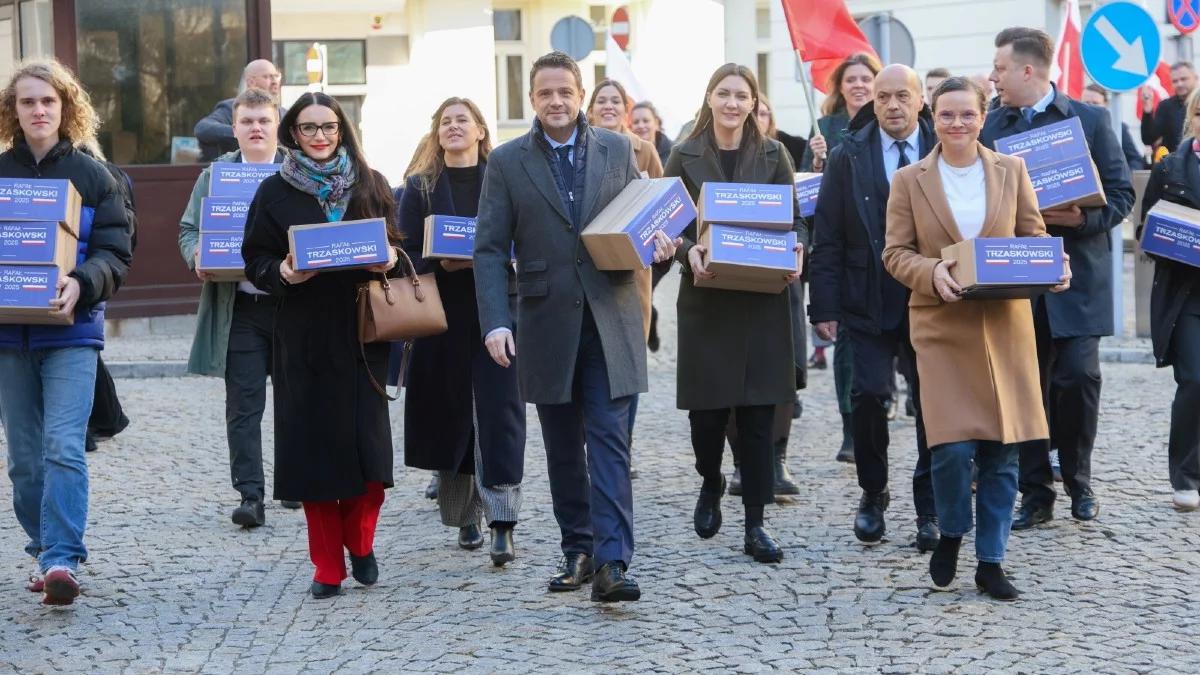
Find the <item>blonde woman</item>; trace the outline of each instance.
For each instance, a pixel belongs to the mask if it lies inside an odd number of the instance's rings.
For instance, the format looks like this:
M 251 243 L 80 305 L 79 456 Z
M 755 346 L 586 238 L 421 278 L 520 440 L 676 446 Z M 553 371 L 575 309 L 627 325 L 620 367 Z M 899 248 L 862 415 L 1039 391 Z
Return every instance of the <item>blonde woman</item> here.
M 57 292 L 47 307 L 70 325 L 0 325 L 0 402 L 8 445 L 8 473 L 13 483 L 14 512 L 29 541 L 24 550 L 38 560 L 27 589 L 43 593 L 43 604 L 70 605 L 79 594 L 78 565 L 88 557 L 84 541 L 89 491 L 84 439 L 94 395 L 98 350 L 103 348 L 105 301 L 121 285 L 131 261 L 132 228 L 118 187 L 104 166 L 79 149 L 93 142 L 99 121 L 87 95 L 73 74 L 55 60 L 26 63 L 17 70 L 0 93 L 0 143 L 9 148 L 0 155 L 0 178 L 69 179 L 82 198 L 77 265 L 71 273 L 57 278 Z

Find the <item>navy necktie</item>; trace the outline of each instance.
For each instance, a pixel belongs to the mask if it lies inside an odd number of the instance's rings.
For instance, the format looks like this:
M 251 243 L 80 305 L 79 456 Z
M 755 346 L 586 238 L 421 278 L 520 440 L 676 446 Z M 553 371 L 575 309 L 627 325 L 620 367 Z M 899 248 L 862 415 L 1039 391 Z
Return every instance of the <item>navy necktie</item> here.
M 557 155 L 559 168 L 564 187 L 569 196 L 573 192 L 574 174 L 574 167 L 570 157 L 572 146 L 565 145 L 560 146 L 555 149 Z
M 1036 112 L 1033 107 L 1023 107 L 1020 111 L 1021 116 L 1025 120 L 1027 124 L 1032 124 L 1032 120 Z
M 897 165 L 897 170 L 908 166 L 910 162 L 906 153 L 908 146 L 907 140 L 894 141 L 894 147 L 899 151 L 899 159 Z

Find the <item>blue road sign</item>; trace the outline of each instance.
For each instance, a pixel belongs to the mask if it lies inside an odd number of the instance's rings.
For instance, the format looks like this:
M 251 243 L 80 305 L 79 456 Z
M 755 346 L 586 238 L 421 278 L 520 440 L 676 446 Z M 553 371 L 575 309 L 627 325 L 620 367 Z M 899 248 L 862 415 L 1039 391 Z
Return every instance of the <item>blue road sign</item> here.
M 1161 38 L 1154 20 L 1144 8 L 1130 2 L 1115 2 L 1098 7 L 1083 29 L 1081 40 L 1081 59 L 1090 77 L 1101 86 L 1117 92 L 1133 90 L 1149 79 L 1161 56 Z

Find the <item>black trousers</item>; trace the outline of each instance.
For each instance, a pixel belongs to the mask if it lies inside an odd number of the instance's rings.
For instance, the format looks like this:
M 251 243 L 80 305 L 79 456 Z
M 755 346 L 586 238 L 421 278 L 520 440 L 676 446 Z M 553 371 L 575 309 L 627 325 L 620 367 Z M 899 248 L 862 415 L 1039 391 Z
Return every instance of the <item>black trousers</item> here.
M 790 440 L 790 433 L 793 421 L 792 415 L 795 408 L 795 401 L 775 405 L 772 427 L 772 438 L 774 455 L 777 459 L 780 455 L 786 457 L 787 447 Z M 734 466 L 740 470 L 741 464 L 741 450 L 737 427 L 737 420 L 736 415 L 730 415 L 726 426 L 725 433 L 730 448 Z
M 897 358 L 915 360 L 907 319 L 895 328 L 875 335 L 848 328 L 841 331 L 841 339 L 852 344 L 851 413 L 856 468 L 860 488 L 868 492 L 879 492 L 888 487 L 888 452 L 890 441 L 887 413 L 894 391 L 894 365 Z M 926 440 L 919 394 L 919 380 L 914 370 L 910 382 L 910 396 L 914 403 L 917 447 L 917 459 L 912 482 L 915 508 L 918 516 L 936 516 L 932 481 L 930 452 Z
M 1171 349 L 1177 391 L 1172 405 L 1169 444 L 1169 473 L 1173 490 L 1200 490 L 1200 298 L 1199 291 L 1193 291 L 1193 295 L 1178 319 L 1172 334 Z
M 743 489 L 742 502 L 749 507 L 774 503 L 773 424 L 777 405 L 757 405 L 707 410 L 694 410 L 689 412 L 692 444 L 696 459 L 696 470 L 702 477 L 719 481 L 725 442 L 725 432 L 731 413 L 735 420 Z
M 1091 460 L 1097 427 L 1102 380 L 1099 361 L 1100 338 L 1096 336 L 1053 338 L 1044 301 L 1038 298 L 1035 302 L 1034 317 L 1041 388 L 1051 436 L 1058 449 L 1065 489 L 1071 494 L 1082 494 L 1091 491 Z M 1025 503 L 1041 506 L 1051 505 L 1056 497 L 1049 457 L 1050 443 L 1047 439 L 1022 443 L 1020 449 L 1020 489 Z
M 230 331 L 225 375 L 226 397 L 226 423 L 232 485 L 245 498 L 263 499 L 265 494 L 262 452 L 261 424 L 266 402 L 266 383 L 272 360 L 272 337 L 276 300 L 269 296 L 237 292 Z

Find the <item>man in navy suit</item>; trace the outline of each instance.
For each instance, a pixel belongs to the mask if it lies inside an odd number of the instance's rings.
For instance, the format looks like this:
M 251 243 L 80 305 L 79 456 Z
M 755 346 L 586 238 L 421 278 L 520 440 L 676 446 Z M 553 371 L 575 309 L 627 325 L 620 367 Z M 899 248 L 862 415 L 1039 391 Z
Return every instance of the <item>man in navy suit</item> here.
M 646 351 L 640 302 L 632 271 L 604 271 L 597 269 L 579 235 L 586 225 L 639 174 L 628 138 L 590 125 L 580 110 L 585 96 L 578 64 L 560 51 L 536 59 L 530 73 L 530 101 L 537 117 L 529 133 L 502 145 L 490 154 L 478 212 L 474 262 L 481 331 L 493 360 L 507 368 L 517 351 L 526 355 L 516 364 L 522 397 L 537 406 L 546 451 L 554 513 L 560 527 L 563 558 L 557 574 L 548 582 L 550 591 L 571 591 L 591 580 L 593 601 L 631 601 L 640 599 L 639 585 L 625 574 L 634 549 L 628 424 L 633 396 L 647 390 Z M 510 313 L 507 272 L 514 246 L 517 260 L 517 312 Z M 654 262 L 671 259 L 675 246 L 660 232 Z
M 1101 383 L 1099 360 L 1099 337 L 1113 334 L 1110 230 L 1118 225 L 1131 209 L 1135 197 L 1129 170 L 1106 110 L 1078 102 L 1057 91 L 1049 79 L 1054 47 L 1051 37 L 1038 29 L 1015 27 L 1002 30 L 995 39 L 994 70 L 989 78 L 995 83 L 1001 106 L 989 113 L 979 141 L 992 149 L 997 139 L 1074 117 L 1079 118 L 1107 200 L 1106 206 L 1083 208 L 1074 205 L 1042 211 L 1049 234 L 1063 238 L 1073 274 L 1069 292 L 1039 296 L 1033 304 L 1043 394 L 1052 437 L 1059 450 L 1064 486 L 1072 500 L 1072 515 L 1083 522 L 1095 519 L 1100 507 L 1091 487 L 1091 458 L 1096 433 Z M 1023 444 L 1020 456 L 1020 487 L 1023 499 L 1012 529 L 1026 529 L 1051 520 L 1055 495 L 1047 440 Z

